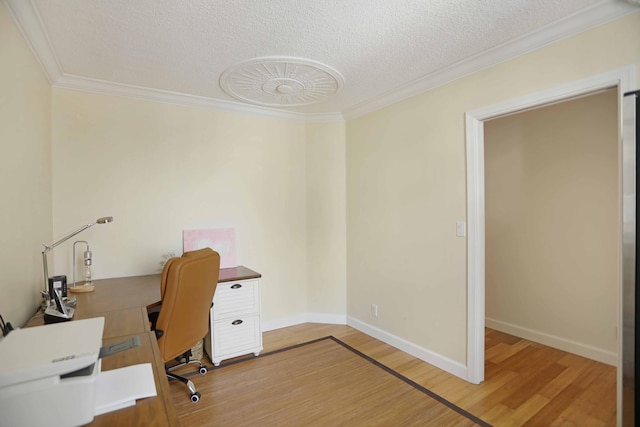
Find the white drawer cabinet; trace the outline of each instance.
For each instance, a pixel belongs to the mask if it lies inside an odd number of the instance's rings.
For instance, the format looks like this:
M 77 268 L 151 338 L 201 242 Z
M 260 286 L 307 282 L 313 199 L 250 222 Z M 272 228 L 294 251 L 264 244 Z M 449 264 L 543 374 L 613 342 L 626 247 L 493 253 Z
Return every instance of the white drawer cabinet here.
M 257 356 L 262 350 L 262 335 L 260 321 L 260 275 L 244 267 L 240 266 L 232 269 L 221 269 L 220 278 L 213 299 L 213 305 L 210 311 L 210 328 L 209 333 L 205 339 L 205 348 L 214 365 L 218 366 L 222 360 L 252 353 Z

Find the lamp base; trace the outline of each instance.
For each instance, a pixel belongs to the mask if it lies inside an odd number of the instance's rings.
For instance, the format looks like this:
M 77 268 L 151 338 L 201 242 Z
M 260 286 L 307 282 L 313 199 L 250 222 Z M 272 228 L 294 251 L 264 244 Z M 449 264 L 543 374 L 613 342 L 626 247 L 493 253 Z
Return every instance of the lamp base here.
M 68 292 L 80 293 L 85 292 L 91 292 L 95 290 L 95 289 L 94 285 L 82 285 L 78 286 L 74 286 L 68 287 Z

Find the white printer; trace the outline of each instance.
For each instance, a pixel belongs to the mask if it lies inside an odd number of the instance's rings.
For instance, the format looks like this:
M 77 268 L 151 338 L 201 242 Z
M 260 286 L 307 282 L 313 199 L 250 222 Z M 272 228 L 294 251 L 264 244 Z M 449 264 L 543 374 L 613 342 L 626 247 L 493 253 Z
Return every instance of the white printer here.
M 104 318 L 100 317 L 15 330 L 0 341 L 0 427 L 9 426 L 77 426 L 92 422 L 94 415 L 94 404 L 97 378 L 100 371 L 100 354 L 104 322 Z

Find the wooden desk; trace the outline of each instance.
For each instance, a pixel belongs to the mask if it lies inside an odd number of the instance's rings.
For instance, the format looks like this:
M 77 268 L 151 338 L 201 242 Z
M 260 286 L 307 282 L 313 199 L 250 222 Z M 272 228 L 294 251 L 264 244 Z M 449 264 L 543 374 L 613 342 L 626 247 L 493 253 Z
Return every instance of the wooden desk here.
M 98 280 L 94 281 L 95 291 L 87 293 L 69 293 L 77 298 L 77 304 L 75 308 L 74 319 L 83 319 L 95 317 L 105 317 L 103 337 L 103 345 L 116 343 L 135 335 L 139 336 L 142 342 L 141 346 L 112 355 L 102 360 L 102 370 L 109 370 L 140 363 L 152 363 L 157 393 L 156 397 L 138 400 L 134 406 L 98 416 L 88 425 L 95 426 L 179 426 L 179 421 L 171 400 L 168 381 L 165 374 L 163 362 L 154 333 L 150 331 L 146 307 L 160 302 L 160 274 L 152 275 Z M 220 270 L 219 283 L 262 277 L 259 273 L 242 266 Z M 27 322 L 26 327 L 44 325 L 43 313 L 39 312 Z
M 154 333 L 150 331 L 146 307 L 160 301 L 160 274 L 144 276 L 98 280 L 94 281 L 95 292 L 70 294 L 77 298 L 74 319 L 82 319 L 94 317 L 105 317 L 103 337 L 103 345 L 116 343 L 132 336 L 140 336 L 142 346 L 112 355 L 102 360 L 102 370 L 109 370 L 140 363 L 152 363 L 157 393 L 156 397 L 138 400 L 134 406 L 98 416 L 88 425 L 95 426 L 112 426 L 117 425 L 136 426 L 178 426 L 179 422 L 171 400 L 168 381 L 165 374 L 163 362 Z M 37 326 L 43 324 L 43 315 L 40 311 L 25 326 Z

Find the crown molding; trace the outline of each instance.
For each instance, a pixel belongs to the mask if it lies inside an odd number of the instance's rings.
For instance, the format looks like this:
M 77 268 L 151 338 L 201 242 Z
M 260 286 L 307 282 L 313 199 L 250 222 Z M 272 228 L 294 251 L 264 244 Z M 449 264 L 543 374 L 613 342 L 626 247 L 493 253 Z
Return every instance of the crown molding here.
M 255 106 L 238 102 L 220 100 L 180 93 L 122 84 L 68 74 L 64 72 L 56 55 L 36 8 L 31 0 L 3 0 L 13 19 L 40 64 L 53 87 L 128 97 L 152 101 L 169 103 L 204 108 L 211 108 L 227 112 L 308 122 L 323 122 L 344 121 L 344 117 L 340 112 L 318 113 L 309 114 L 288 111 L 274 108 Z
M 143 100 L 214 109 L 225 112 L 309 122 L 345 121 L 342 113 L 327 113 L 309 114 L 287 111 L 274 108 L 254 106 L 238 102 L 220 100 L 175 92 L 147 88 L 66 74 L 60 77 L 53 85 L 53 87 L 134 98 Z
M 615 0 L 605 0 L 572 15 L 495 47 L 484 51 L 464 60 L 446 67 L 398 88 L 350 107 L 343 112 L 346 120 L 356 118 L 425 92 L 500 63 L 517 57 L 564 39 L 639 11 L 638 8 Z
M 598 26 L 639 11 L 636 6 L 616 0 L 604 0 L 591 7 L 508 42 L 477 54 L 462 61 L 429 74 L 405 85 L 347 108 L 342 112 L 316 113 L 299 113 L 275 108 L 255 106 L 238 102 L 219 100 L 180 93 L 128 85 L 66 74 L 62 68 L 32 0 L 3 0 L 12 17 L 38 60 L 51 84 L 55 87 L 122 96 L 154 101 L 221 110 L 227 112 L 295 120 L 306 122 L 321 122 L 340 121 L 356 118 L 425 92 L 471 74 Z
M 64 73 L 47 34 L 37 11 L 31 0 L 3 0 L 5 5 L 24 38 L 42 67 L 47 77 L 52 84 L 56 82 Z

